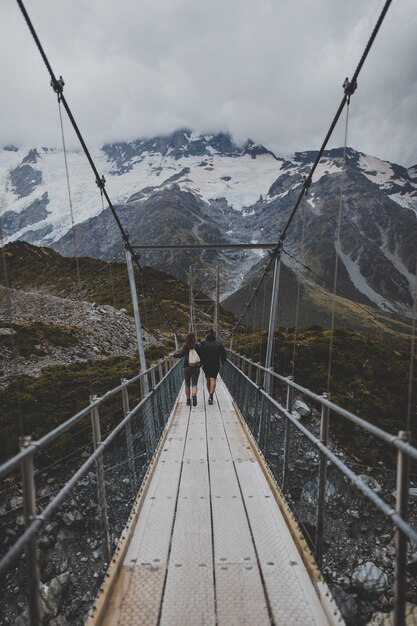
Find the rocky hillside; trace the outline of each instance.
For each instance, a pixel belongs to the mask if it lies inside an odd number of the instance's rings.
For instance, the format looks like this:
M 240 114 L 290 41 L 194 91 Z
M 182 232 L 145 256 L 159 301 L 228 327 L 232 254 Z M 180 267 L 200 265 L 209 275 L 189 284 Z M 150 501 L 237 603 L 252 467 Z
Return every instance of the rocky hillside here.
M 16 375 L 38 376 L 45 367 L 117 357 L 134 357 L 137 351 L 131 301 L 125 263 L 108 263 L 95 259 L 79 258 L 79 279 L 75 259 L 62 256 L 48 248 L 37 248 L 23 241 L 5 246 L 4 255 L 9 289 L 4 288 L 6 283 L 4 264 L 0 272 L 0 361 L 1 383 L 3 387 Z M 144 269 L 142 278 L 137 281 L 144 333 L 145 345 L 148 349 L 172 345 L 172 333 L 155 301 L 154 295 L 162 302 L 167 315 L 171 316 L 180 328 L 187 328 L 188 298 L 187 286 L 156 270 Z

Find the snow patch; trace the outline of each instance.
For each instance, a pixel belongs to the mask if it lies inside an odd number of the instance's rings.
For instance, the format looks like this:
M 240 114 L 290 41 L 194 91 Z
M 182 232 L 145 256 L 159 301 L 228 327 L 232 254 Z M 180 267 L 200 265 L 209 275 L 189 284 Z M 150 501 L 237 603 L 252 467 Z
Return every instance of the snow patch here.
M 391 312 L 399 312 L 399 310 L 403 310 L 400 305 L 395 305 L 372 289 L 363 276 L 360 271 L 358 261 L 354 261 L 347 255 L 343 252 L 340 246 L 340 243 L 336 243 L 336 250 L 347 271 L 352 282 L 356 289 L 366 296 L 371 301 L 375 303 L 381 309 Z M 361 252 L 360 252 L 358 258 L 359 260 Z

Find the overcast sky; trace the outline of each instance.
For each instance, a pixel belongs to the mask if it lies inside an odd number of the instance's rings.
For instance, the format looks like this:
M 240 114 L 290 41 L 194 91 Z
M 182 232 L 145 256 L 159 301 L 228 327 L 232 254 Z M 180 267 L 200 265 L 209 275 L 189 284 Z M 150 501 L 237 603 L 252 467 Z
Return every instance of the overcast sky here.
M 342 98 L 344 78 L 353 74 L 385 0 L 116 0 L 24 0 L 55 74 L 65 77 L 65 96 L 90 148 L 109 142 L 167 133 L 186 126 L 201 132 L 229 131 L 238 143 L 249 137 L 283 155 L 307 149 L 318 149 Z M 417 0 L 394 0 L 362 72 L 350 107 L 348 143 L 356 149 L 406 166 L 417 164 Z M 15 0 L 0 0 L 0 85 L 1 89 L 0 144 L 60 146 L 59 118 L 55 96 L 49 85 L 49 77 Z M 343 145 L 344 118 L 337 129 L 331 146 Z M 77 145 L 68 129 L 66 142 L 72 147 Z

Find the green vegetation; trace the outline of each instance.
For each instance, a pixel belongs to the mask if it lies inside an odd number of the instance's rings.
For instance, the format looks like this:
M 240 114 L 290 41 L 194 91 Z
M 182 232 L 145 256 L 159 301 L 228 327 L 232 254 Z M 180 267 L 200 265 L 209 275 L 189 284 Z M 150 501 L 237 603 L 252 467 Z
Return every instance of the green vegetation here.
M 23 289 L 42 288 L 59 297 L 90 301 L 101 305 L 105 304 L 127 309 L 133 315 L 126 265 L 120 262 L 109 263 L 102 260 L 85 257 L 78 258 L 80 280 L 78 280 L 76 258 L 64 257 L 49 248 L 39 248 L 24 242 L 15 242 L 4 246 L 4 252 L 7 268 L 8 286 Z M 136 269 L 136 281 L 142 315 L 142 322 L 146 328 L 168 331 L 169 327 L 156 303 L 156 299 L 160 301 L 168 319 L 173 320 L 186 328 L 188 324 L 189 292 L 185 284 L 166 274 L 155 269 L 143 267 L 140 277 Z M 0 264 L 0 284 L 6 284 L 3 264 Z
M 88 363 L 76 364 L 68 366 L 56 366 L 45 368 L 39 377 L 20 376 L 14 383 L 4 390 L 0 390 L 0 431 L 3 443 L 0 449 L 0 463 L 18 451 L 18 438 L 20 434 L 31 435 L 35 441 L 89 404 L 91 395 L 101 395 L 120 384 L 121 378 L 131 378 L 139 372 L 138 360 L 117 357 Z M 52 458 L 57 458 L 91 442 L 90 418 L 88 414 L 82 421 L 56 441 L 51 452 L 42 453 L 42 466 Z M 102 437 L 122 419 L 122 406 L 121 393 L 107 401 L 100 412 L 102 431 Z M 129 394 L 131 405 L 140 399 L 139 383 L 130 388 Z M 147 353 L 148 362 L 154 361 L 163 356 L 167 350 L 153 348 L 152 353 Z
M 71 326 L 56 325 L 44 322 L 16 323 L 11 324 L 0 321 L 0 328 L 6 328 L 15 331 L 14 340 L 15 346 L 20 356 L 28 356 L 32 355 L 41 356 L 47 354 L 44 348 L 45 344 L 51 344 L 60 347 L 69 347 L 77 344 L 81 331 Z
M 410 356 L 410 341 L 400 335 L 368 333 L 336 328 L 333 341 L 330 389 L 332 400 L 346 409 L 387 431 L 396 434 L 406 426 Z M 319 394 L 327 390 L 327 382 L 331 333 L 329 329 L 314 326 L 297 330 L 294 374 L 295 382 Z M 377 441 L 345 420 L 332 416 L 331 429 L 338 437 L 345 448 L 357 459 L 372 464 L 380 460 L 385 463 L 390 462 Z M 280 328 L 275 332 L 274 351 L 274 370 L 286 376 L 291 375 L 294 349 L 294 328 Z M 266 348 L 266 332 L 257 332 L 235 340 L 236 349 L 256 361 L 263 361 Z M 414 396 L 412 411 L 412 435 L 417 436 L 416 414 L 417 400 Z M 417 389 L 417 358 L 415 357 L 413 389 Z
M 335 303 L 338 325 L 334 333 L 330 388 L 332 401 L 394 434 L 406 425 L 410 355 L 409 322 L 354 303 L 338 296 Z M 91 394 L 101 394 L 118 384 L 122 376 L 130 377 L 137 372 L 138 364 L 134 359 L 111 358 L 94 362 L 46 368 L 37 379 L 22 376 L 0 394 L 0 428 L 4 444 L 1 448 L 1 461 L 16 452 L 18 433 L 31 434 L 35 440 L 87 405 Z M 22 241 L 4 247 L 7 263 L 9 286 L 24 289 L 41 287 L 57 295 L 123 307 L 131 312 L 130 295 L 125 264 L 86 258 L 79 259 L 81 282 L 79 284 L 75 259 L 63 257 L 48 248 L 37 248 Z M 303 288 L 302 299 L 294 360 L 294 328 L 281 327 L 276 331 L 274 346 L 274 369 L 285 376 L 291 374 L 293 358 L 295 381 L 319 394 L 327 389 L 330 338 L 330 330 L 326 327 L 330 314 L 329 295 L 319 287 L 314 293 L 314 306 L 309 304 L 310 289 Z M 172 334 L 152 296 L 158 296 L 169 319 L 185 330 L 188 326 L 189 292 L 185 284 L 157 270 L 145 268 L 137 280 L 143 326 L 156 332 L 165 346 L 147 351 L 148 362 L 154 361 L 172 348 Z M 79 337 L 71 327 L 36 322 L 30 323 L 0 324 L 16 331 L 15 339 L 20 356 L 43 355 L 43 345 L 70 346 L 76 344 Z M 345 421 L 331 416 L 331 432 L 339 437 L 341 444 L 358 459 L 366 463 L 392 462 L 374 439 L 365 435 Z M 254 360 L 264 362 L 267 331 L 252 331 L 241 326 L 244 333 L 235 338 L 234 347 Z M 105 429 L 120 420 L 120 398 L 107 404 L 102 416 Z M 72 438 L 77 445 L 90 441 L 89 420 L 87 416 L 84 433 Z M 233 324 L 233 314 L 222 311 L 221 327 Z M 284 291 L 288 297 L 281 300 L 281 308 L 287 306 L 286 315 L 291 313 L 290 291 Z M 414 396 L 412 411 L 412 428 L 417 436 L 416 418 L 416 400 Z M 69 433 L 55 448 L 64 450 Z M 6 280 L 0 268 L 0 283 Z M 417 377 L 417 362 L 413 373 Z

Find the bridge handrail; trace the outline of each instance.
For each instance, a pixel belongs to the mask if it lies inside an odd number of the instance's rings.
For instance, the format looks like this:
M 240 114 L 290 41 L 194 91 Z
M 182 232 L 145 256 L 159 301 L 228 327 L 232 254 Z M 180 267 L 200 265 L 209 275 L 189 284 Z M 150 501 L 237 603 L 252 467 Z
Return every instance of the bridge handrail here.
M 260 393 L 267 398 L 270 403 L 272 404 L 299 430 L 344 474 L 366 497 L 368 497 L 379 510 L 387 516 L 391 518 L 395 524 L 401 528 L 401 529 L 414 544 L 417 545 L 417 532 L 391 507 L 370 487 L 363 481 L 341 460 L 318 438 L 316 437 L 304 426 L 284 407 L 263 389 L 259 388 Z M 242 373 L 248 381 L 254 384 L 246 375 Z M 233 362 L 232 366 L 237 367 Z
M 124 380 L 120 385 L 108 391 L 102 396 L 98 397 L 80 411 L 36 441 L 31 441 L 27 447 L 0 466 L 0 480 L 19 467 L 22 461 L 28 457 L 33 455 L 69 429 L 85 416 L 90 413 L 93 408 L 97 407 L 130 385 L 140 380 L 146 376 L 151 375 L 154 370 L 159 367 L 161 362 L 152 365 L 145 371 L 138 374 L 132 378 Z M 169 357 L 162 359 L 162 363 L 166 363 Z M 152 393 L 153 389 L 149 391 Z
M 386 443 L 397 448 L 415 460 L 417 460 L 417 449 L 412 446 L 403 440 L 398 436 L 387 432 L 334 403 L 324 396 L 316 393 L 298 384 L 290 377 L 286 377 L 276 372 L 272 369 L 267 368 L 245 356 L 228 348 L 229 355 L 230 354 L 278 380 L 295 389 L 305 396 L 343 417 L 377 437 Z M 263 385 L 257 385 L 259 389 L 263 389 Z
M 16 542 L 0 561 L 0 578 L 9 568 L 19 556 L 25 547 L 36 535 L 43 523 L 49 519 L 84 475 L 109 446 L 116 436 L 164 382 L 174 369 L 180 365 L 179 360 L 172 367 L 139 403 L 131 410 L 125 416 L 109 434 L 98 446 L 44 509 L 40 515 L 36 515 Z M 93 408 L 119 391 L 141 378 L 155 367 L 159 367 L 160 362 L 131 379 L 125 381 L 120 385 L 106 393 L 102 397 L 88 405 L 88 413 Z M 41 447 L 36 444 L 30 448 L 30 454 L 34 454 Z M 61 426 L 74 423 L 74 418 L 71 418 Z M 85 415 L 86 408 L 74 417 Z M 11 460 L 26 458 L 19 454 Z M 161 361 L 168 362 L 169 356 Z M 59 427 L 50 432 L 55 434 Z M 59 434 L 68 429 L 66 428 L 58 433 Z M 46 435 L 42 440 L 48 439 Z
M 410 434 L 401 430 L 397 438 L 375 427 L 368 429 L 368 423 L 344 410 L 327 400 L 294 383 L 291 379 L 276 374 L 229 349 L 230 358 L 222 376 L 227 384 L 230 376 L 230 390 L 256 442 L 267 460 L 269 421 L 269 412 L 256 410 L 257 420 L 251 423 L 245 419 L 245 414 L 248 385 L 264 401 L 276 409 L 284 421 L 283 437 L 281 441 L 282 472 L 280 480 L 274 471 L 274 477 L 285 495 L 288 491 L 288 468 L 290 448 L 290 432 L 293 427 L 309 441 L 319 452 L 315 522 L 315 555 L 318 565 L 322 565 L 325 529 L 324 519 L 326 506 L 327 462 L 333 464 L 349 482 L 365 496 L 385 518 L 392 521 L 395 531 L 394 620 L 396 625 L 405 623 L 407 572 L 407 558 L 408 540 L 417 547 L 417 530 L 408 523 L 409 479 L 409 457 L 417 458 L 417 450 L 406 441 Z M 398 450 L 396 474 L 395 509 L 392 507 L 342 460 L 329 449 L 329 417 L 330 409 L 342 416 L 345 416 L 359 426 L 363 426 L 366 431 L 377 434 L 383 433 L 383 440 Z M 320 439 L 309 430 L 292 414 L 293 398 L 292 389 L 297 389 L 310 398 L 319 402 L 322 407 L 321 416 Z M 259 384 L 259 375 L 261 370 L 282 381 L 287 385 L 287 406 L 285 407 Z M 243 370 L 246 364 L 257 367 L 256 382 L 252 380 L 253 370 L 251 366 L 247 375 Z M 249 392 L 249 402 L 254 402 L 254 395 Z

